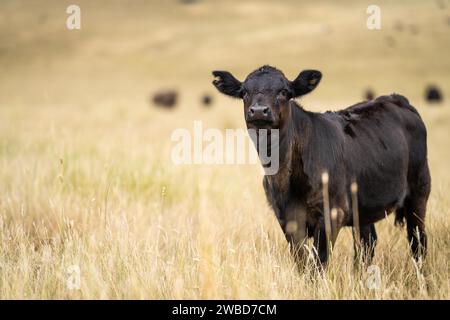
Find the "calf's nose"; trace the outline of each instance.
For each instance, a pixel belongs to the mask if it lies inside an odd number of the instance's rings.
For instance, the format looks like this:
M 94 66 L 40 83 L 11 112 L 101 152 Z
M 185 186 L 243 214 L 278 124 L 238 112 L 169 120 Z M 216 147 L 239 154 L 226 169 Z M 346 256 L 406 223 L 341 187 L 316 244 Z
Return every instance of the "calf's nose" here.
M 270 108 L 266 106 L 254 105 L 249 108 L 248 115 L 250 119 L 263 119 L 268 118 L 270 114 L 269 109 Z

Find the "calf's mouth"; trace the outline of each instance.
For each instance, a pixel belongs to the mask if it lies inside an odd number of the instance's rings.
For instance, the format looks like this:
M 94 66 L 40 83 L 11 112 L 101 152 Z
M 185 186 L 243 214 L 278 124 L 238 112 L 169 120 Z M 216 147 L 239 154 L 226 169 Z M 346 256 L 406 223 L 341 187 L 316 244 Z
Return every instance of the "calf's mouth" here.
M 260 119 L 257 119 L 253 120 L 247 121 L 247 124 L 250 125 L 251 128 L 260 129 L 269 129 L 272 127 L 273 123 L 273 121 L 271 120 Z

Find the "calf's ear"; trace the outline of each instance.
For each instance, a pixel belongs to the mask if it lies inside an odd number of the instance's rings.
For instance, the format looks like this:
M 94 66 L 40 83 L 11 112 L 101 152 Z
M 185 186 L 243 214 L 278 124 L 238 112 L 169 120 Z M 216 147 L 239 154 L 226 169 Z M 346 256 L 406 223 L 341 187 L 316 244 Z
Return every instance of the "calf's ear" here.
M 212 83 L 220 92 L 226 95 L 238 98 L 242 98 L 242 83 L 233 76 L 230 72 L 226 71 L 213 71 L 212 73 L 215 78 Z
M 292 88 L 294 92 L 294 97 L 296 97 L 307 94 L 316 88 L 320 81 L 322 76 L 321 72 L 316 70 L 305 70 L 300 73 L 296 79 L 291 82 Z

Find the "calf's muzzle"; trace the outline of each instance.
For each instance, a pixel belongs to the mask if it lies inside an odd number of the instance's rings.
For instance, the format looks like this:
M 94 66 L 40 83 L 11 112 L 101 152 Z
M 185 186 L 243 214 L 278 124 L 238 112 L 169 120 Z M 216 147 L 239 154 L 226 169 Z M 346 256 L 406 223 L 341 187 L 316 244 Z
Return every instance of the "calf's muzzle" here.
M 251 122 L 254 121 L 263 121 L 268 122 L 272 121 L 272 116 L 270 108 L 267 106 L 256 104 L 249 107 L 247 114 L 247 121 Z

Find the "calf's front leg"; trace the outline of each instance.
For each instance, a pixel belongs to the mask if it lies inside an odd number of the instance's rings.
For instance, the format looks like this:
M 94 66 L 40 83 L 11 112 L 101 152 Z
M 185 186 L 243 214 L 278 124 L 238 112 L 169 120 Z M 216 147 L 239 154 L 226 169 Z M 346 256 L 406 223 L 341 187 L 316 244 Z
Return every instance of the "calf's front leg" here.
M 317 224 L 314 230 L 314 247 L 317 253 L 317 256 L 321 265 L 325 266 L 328 260 L 328 246 L 325 227 L 323 220 Z
M 335 243 L 340 230 L 343 226 L 344 212 L 340 208 L 333 212 L 335 216 L 330 217 L 330 228 L 328 236 L 325 225 L 324 217 L 322 214 L 320 219 L 316 223 L 314 230 L 314 247 L 317 253 L 317 256 L 322 266 L 326 266 L 331 250 Z
M 292 202 L 287 205 L 283 216 L 284 218 L 281 222 L 279 218 L 279 221 L 285 236 L 290 246 L 290 249 L 297 263 L 300 264 L 303 259 L 305 255 L 304 245 L 307 237 L 306 222 L 306 211 L 303 205 L 299 203 Z

